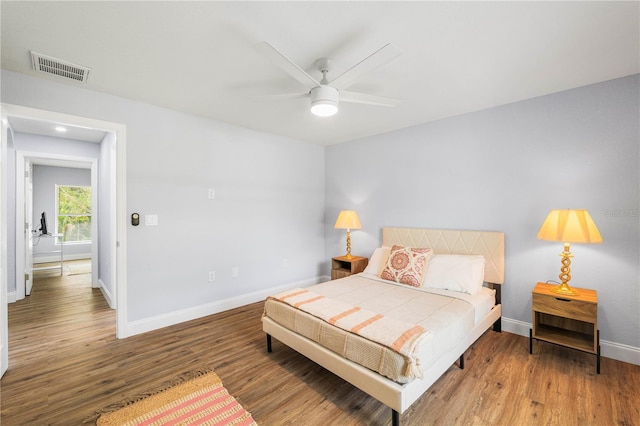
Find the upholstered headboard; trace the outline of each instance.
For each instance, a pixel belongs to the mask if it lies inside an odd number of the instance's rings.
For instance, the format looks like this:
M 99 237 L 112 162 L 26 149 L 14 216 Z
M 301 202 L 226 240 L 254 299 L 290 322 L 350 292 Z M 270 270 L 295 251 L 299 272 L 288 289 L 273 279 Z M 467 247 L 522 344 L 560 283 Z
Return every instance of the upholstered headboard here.
M 382 241 L 383 246 L 391 246 L 395 244 L 411 247 L 431 248 L 435 254 L 478 254 L 485 256 L 485 282 L 500 284 L 504 284 L 504 233 L 500 232 L 432 229 L 414 228 L 400 228 L 384 227 Z

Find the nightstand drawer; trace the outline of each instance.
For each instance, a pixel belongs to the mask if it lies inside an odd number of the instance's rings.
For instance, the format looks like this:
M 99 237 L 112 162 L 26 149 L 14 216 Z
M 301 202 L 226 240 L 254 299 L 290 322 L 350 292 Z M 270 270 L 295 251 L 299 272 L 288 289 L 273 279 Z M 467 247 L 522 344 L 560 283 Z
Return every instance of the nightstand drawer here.
M 597 304 L 574 300 L 567 298 L 536 294 L 534 292 L 532 300 L 533 309 L 536 311 L 578 320 L 583 321 L 594 322 L 597 317 Z

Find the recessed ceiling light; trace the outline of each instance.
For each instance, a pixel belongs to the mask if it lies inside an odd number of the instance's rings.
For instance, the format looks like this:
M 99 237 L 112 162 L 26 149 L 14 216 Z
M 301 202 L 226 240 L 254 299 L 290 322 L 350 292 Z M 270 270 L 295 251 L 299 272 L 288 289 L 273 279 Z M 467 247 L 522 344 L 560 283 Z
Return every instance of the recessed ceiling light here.
M 67 128 L 62 126 L 56 126 L 55 129 L 57 132 L 66 132 L 67 130 Z

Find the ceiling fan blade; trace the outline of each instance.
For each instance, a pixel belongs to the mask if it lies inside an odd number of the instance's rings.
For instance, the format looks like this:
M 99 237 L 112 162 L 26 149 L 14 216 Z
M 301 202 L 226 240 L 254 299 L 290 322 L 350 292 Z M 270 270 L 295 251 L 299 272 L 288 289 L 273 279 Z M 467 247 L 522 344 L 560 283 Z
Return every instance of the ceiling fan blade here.
M 330 82 L 331 85 L 339 89 L 346 88 L 355 82 L 360 76 L 381 66 L 387 63 L 401 54 L 403 54 L 401 50 L 391 44 L 387 44 Z
M 340 91 L 340 101 L 345 102 L 365 104 L 371 105 L 393 107 L 398 105 L 402 101 L 401 99 L 379 96 L 346 91 Z
M 280 99 L 296 99 L 309 98 L 311 94 L 307 93 L 284 93 L 280 94 L 271 94 L 255 95 L 253 96 L 259 98 Z
M 290 59 L 266 41 L 263 41 L 254 46 L 256 49 L 270 59 L 282 69 L 309 89 L 321 85 L 318 81 L 301 68 Z

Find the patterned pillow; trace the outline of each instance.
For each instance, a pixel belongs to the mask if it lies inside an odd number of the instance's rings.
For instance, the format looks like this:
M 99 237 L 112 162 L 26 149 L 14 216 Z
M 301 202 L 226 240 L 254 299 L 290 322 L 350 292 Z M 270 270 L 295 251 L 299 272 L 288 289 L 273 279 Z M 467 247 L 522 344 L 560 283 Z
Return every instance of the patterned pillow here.
M 416 287 L 420 287 L 422 283 L 427 266 L 428 260 L 431 254 L 431 249 L 427 248 L 416 248 L 394 245 L 391 250 L 386 266 L 382 272 L 380 278 Z

